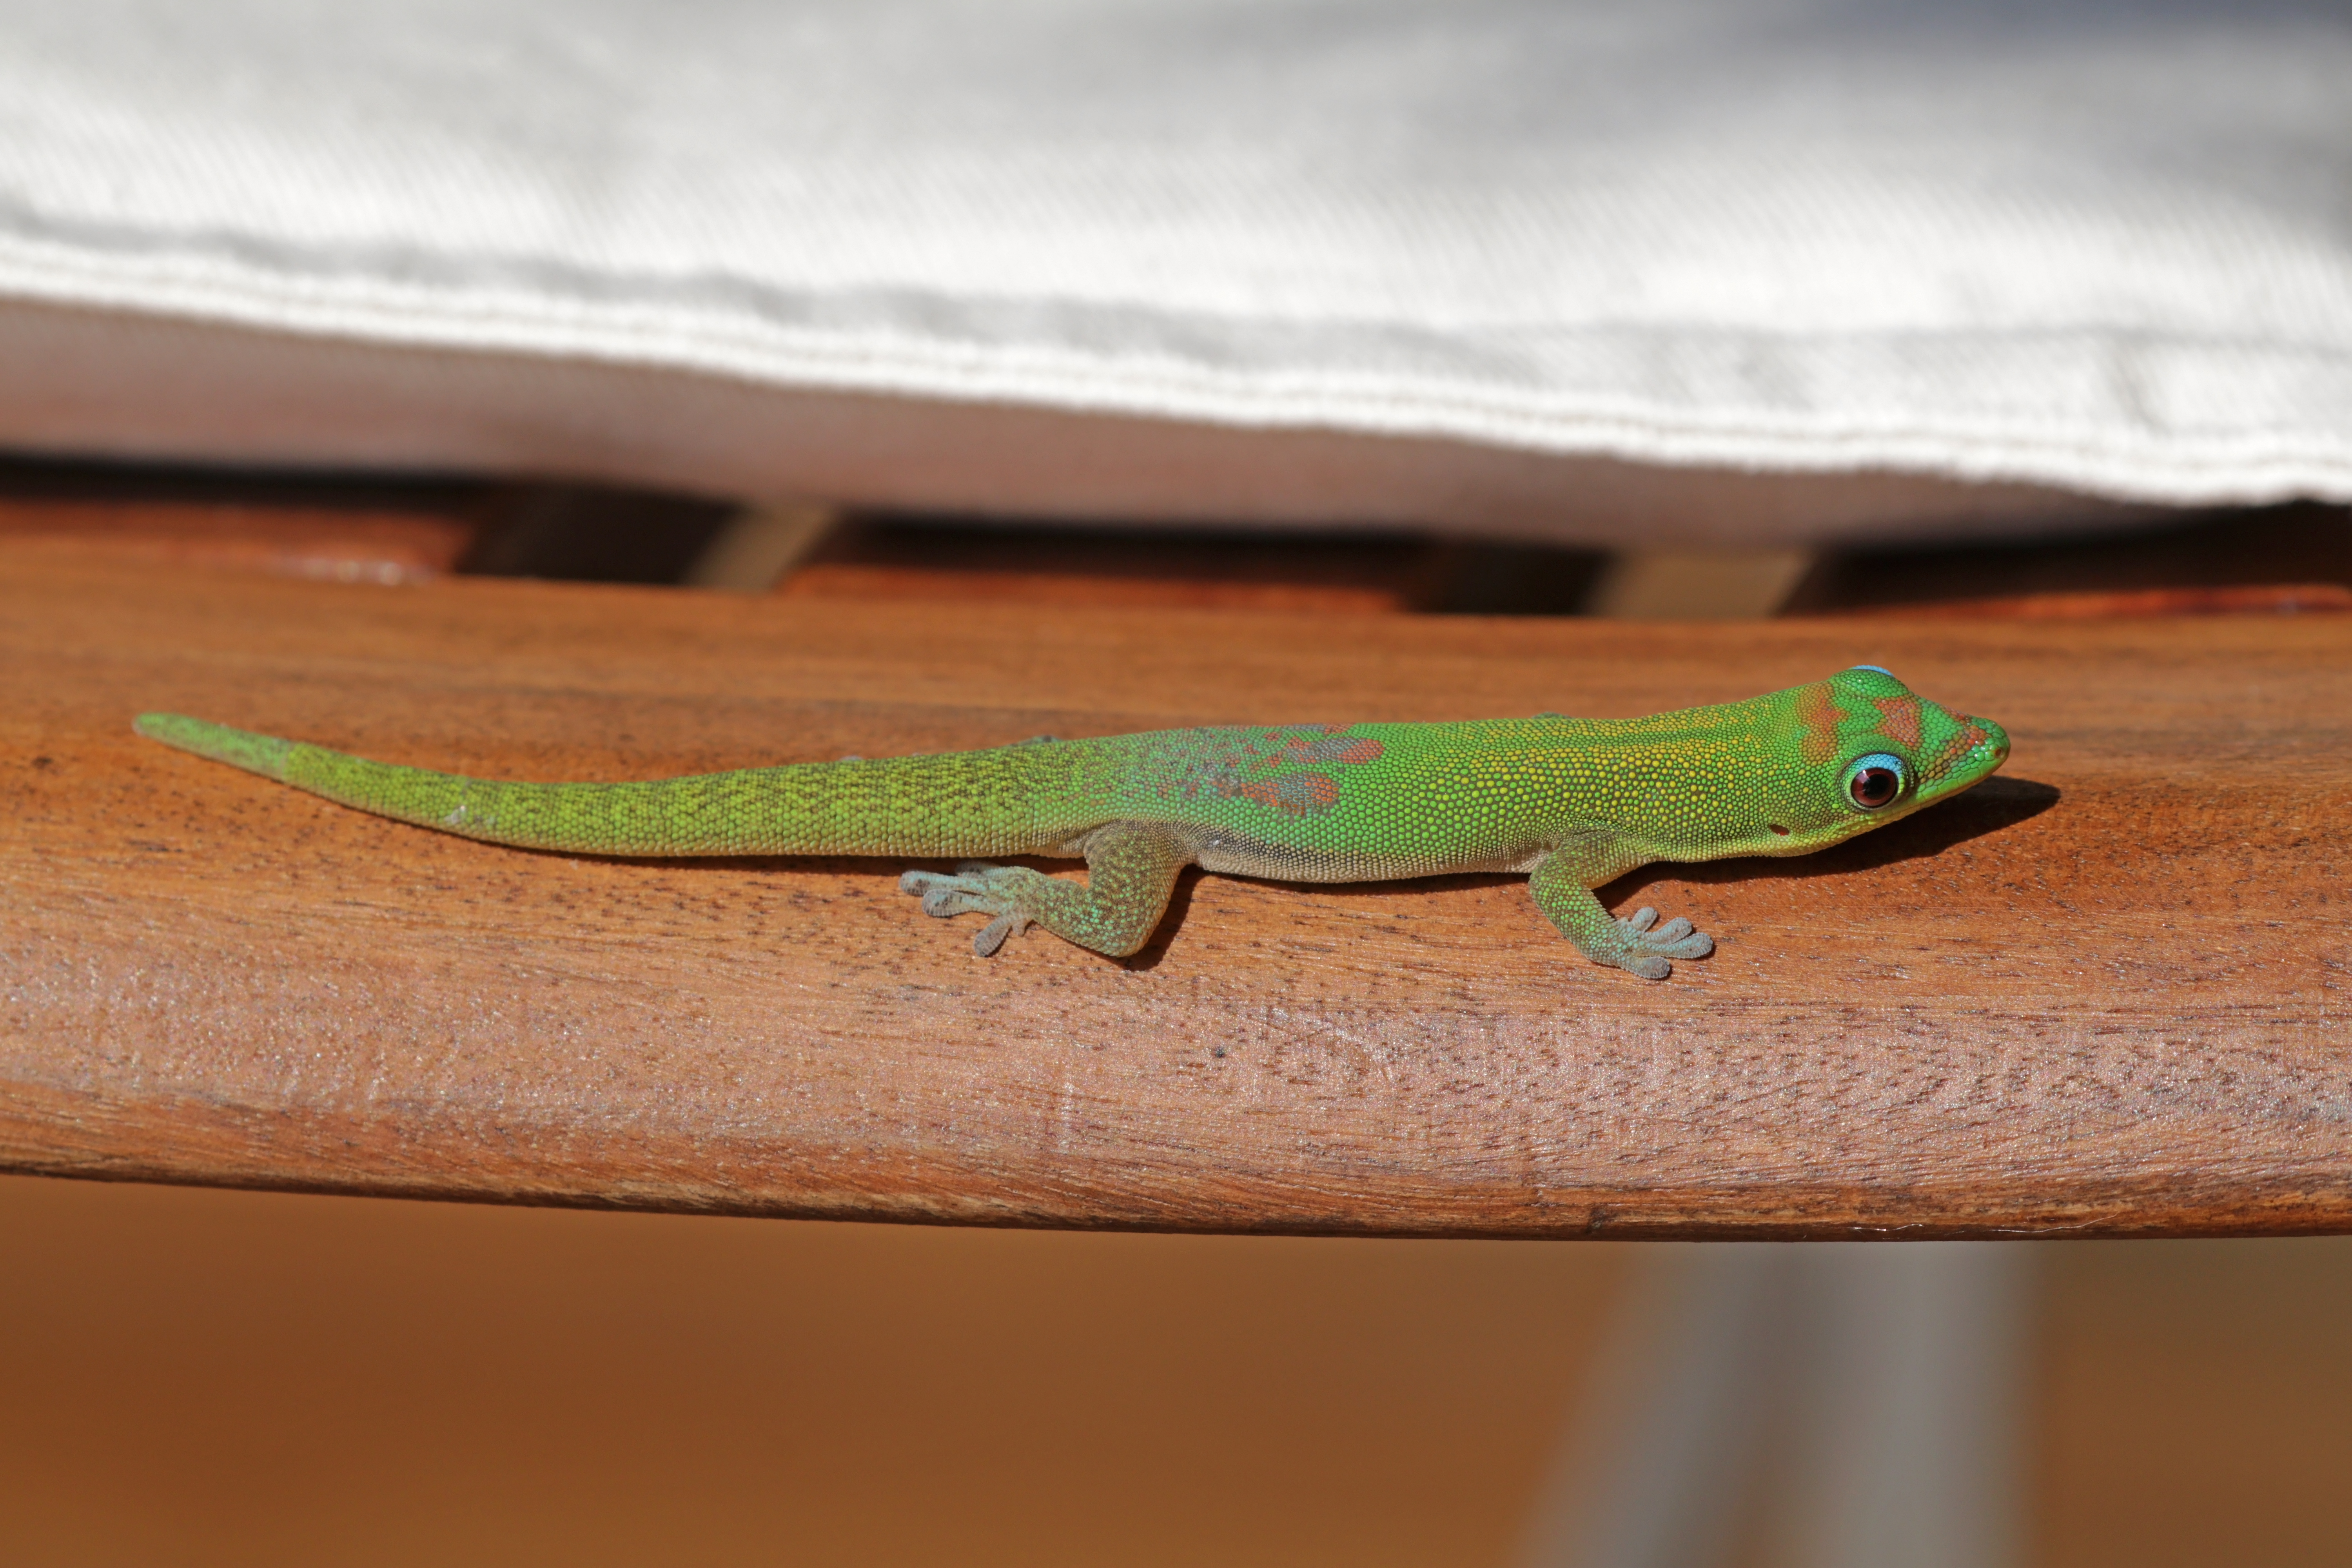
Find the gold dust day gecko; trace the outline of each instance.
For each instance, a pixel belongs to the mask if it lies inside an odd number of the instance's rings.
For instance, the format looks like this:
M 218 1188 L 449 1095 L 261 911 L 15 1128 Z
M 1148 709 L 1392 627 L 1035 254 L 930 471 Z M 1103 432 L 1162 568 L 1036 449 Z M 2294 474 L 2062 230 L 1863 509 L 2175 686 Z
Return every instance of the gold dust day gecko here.
M 2000 768 L 2010 750 L 2001 727 L 1920 699 L 1886 670 L 1864 665 L 1807 685 L 1741 701 L 1617 721 L 1553 715 L 1454 722 L 1206 727 L 900 758 L 797 763 L 645 782 L 545 784 L 483 780 L 403 766 L 165 713 L 140 716 L 138 732 L 365 811 L 495 844 L 613 856 L 1083 857 L 1084 886 L 1023 867 L 965 862 L 951 874 L 910 869 L 900 881 L 932 916 L 989 916 L 972 945 L 984 957 L 1033 922 L 1094 952 L 1122 957 L 1139 951 L 1161 919 L 1181 868 L 1294 881 L 1349 882 L 1469 872 L 1527 872 L 1536 906 L 1590 960 L 1656 980 L 1714 945 L 1685 919 L 1611 915 L 1591 890 L 1647 862 L 1810 854 L 1969 788 Z

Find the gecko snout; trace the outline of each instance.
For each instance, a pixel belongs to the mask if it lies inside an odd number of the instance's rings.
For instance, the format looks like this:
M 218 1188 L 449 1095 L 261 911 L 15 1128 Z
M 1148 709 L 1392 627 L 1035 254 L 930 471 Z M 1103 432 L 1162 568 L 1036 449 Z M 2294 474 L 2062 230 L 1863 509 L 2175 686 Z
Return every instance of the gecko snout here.
M 1985 773 L 1994 771 L 2007 762 L 2011 750 L 2011 741 L 2004 728 L 1993 721 L 1975 716 L 1967 716 L 1962 719 L 1963 723 L 1973 726 L 1982 736 L 1965 756 L 1964 763 L 1982 762 Z

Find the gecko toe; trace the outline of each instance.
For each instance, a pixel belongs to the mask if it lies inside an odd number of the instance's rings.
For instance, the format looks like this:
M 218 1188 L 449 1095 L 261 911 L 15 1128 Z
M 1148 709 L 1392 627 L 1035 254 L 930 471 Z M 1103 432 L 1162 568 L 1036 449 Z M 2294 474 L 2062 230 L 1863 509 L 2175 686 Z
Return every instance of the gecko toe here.
M 983 881 L 966 874 L 949 875 L 911 869 L 902 875 L 898 884 L 903 892 L 918 897 L 925 912 L 936 918 L 949 918 L 967 912 L 995 914 L 999 911 Z
M 1715 943 L 1709 936 L 1696 930 L 1689 919 L 1677 917 L 1660 925 L 1656 910 L 1645 906 L 1617 922 L 1625 944 L 1625 954 L 1619 962 L 1622 968 L 1653 981 L 1667 978 L 1673 970 L 1670 960 L 1703 958 L 1713 952 Z
M 899 889 L 904 893 L 924 898 L 942 889 L 958 889 L 966 887 L 967 879 L 961 876 L 911 869 L 903 873 L 898 882 Z
M 919 897 L 925 913 L 939 919 L 966 914 L 979 914 L 992 917 L 973 937 L 972 949 L 978 957 L 995 955 L 1008 938 L 1024 931 L 1033 921 L 1016 907 L 1016 889 L 1022 869 L 966 861 L 952 875 L 912 869 L 902 874 L 898 884 L 902 891 Z
M 1026 917 L 1010 911 L 998 914 L 973 937 L 972 946 L 976 957 L 992 957 L 1009 938 L 1024 933 L 1033 922 Z

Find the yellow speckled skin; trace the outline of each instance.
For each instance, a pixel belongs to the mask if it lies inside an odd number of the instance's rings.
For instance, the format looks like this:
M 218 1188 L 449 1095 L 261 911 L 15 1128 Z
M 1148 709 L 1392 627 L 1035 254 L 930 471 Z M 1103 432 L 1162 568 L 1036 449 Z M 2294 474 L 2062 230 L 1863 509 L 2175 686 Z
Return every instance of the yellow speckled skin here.
M 614 784 L 510 783 L 401 767 L 171 714 L 142 715 L 141 733 L 370 812 L 498 844 L 621 856 L 781 855 L 1084 855 L 1091 871 L 1085 888 L 1024 868 L 967 864 L 951 875 L 909 871 L 901 882 L 933 915 L 988 914 L 974 947 L 984 955 L 1032 921 L 1112 956 L 1134 952 L 1156 927 L 1181 867 L 1306 881 L 1386 879 L 1473 870 L 1527 870 L 1538 906 L 1589 958 L 1655 979 L 1713 945 L 1683 921 L 1610 917 L 1589 889 L 1648 861 L 1808 853 L 1906 815 L 1989 776 L 2009 754 L 2000 727 L 1922 700 L 1887 672 L 1864 666 L 1810 685 L 1734 703 L 1612 721 L 1556 716 L 1444 723 L 1222 727 L 1017 745 L 949 755 L 800 764 Z

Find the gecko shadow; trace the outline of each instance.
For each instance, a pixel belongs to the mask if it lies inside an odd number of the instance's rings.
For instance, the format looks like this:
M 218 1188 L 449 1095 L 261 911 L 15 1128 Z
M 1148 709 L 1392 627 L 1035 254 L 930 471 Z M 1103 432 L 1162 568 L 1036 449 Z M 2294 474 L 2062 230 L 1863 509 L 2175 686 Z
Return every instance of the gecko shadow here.
M 1827 849 L 1799 857 L 1742 857 L 1706 862 L 1654 862 L 1608 884 L 1629 890 L 1661 879 L 1718 884 L 1759 876 L 1806 878 L 1848 875 L 1911 860 L 1930 858 L 1963 843 L 2006 830 L 2052 809 L 2063 798 L 2058 787 L 2033 780 L 1995 776 L 1948 801 Z

